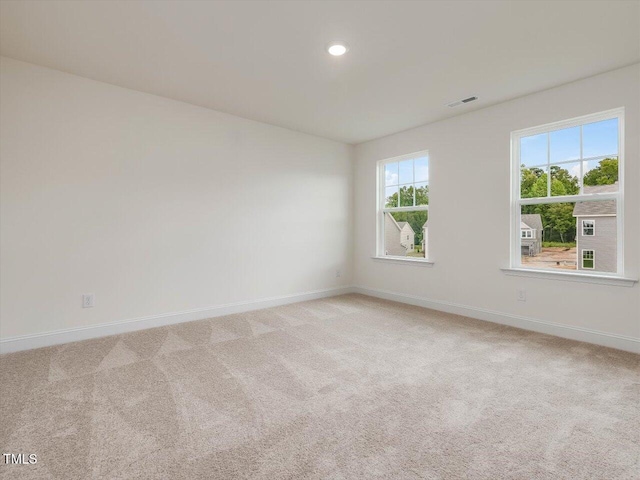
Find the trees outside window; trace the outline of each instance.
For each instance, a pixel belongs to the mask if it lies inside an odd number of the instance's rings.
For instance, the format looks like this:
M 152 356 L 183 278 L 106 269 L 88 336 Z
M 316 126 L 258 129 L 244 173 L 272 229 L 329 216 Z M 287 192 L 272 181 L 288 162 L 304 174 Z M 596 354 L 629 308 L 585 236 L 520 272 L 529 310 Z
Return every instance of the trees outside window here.
M 584 263 L 578 243 L 594 236 L 594 218 L 601 217 L 603 237 L 599 235 L 597 248 L 591 245 L 585 250 L 600 258 L 599 268 L 607 272 L 622 273 L 621 243 L 622 209 L 622 186 L 620 182 L 622 171 L 622 136 L 623 109 L 610 111 L 512 133 L 512 170 L 513 174 L 512 207 L 512 266 L 546 269 L 550 268 L 579 269 Z M 521 218 L 524 214 L 530 220 L 534 214 L 542 225 L 542 244 L 539 250 L 522 232 Z M 587 265 L 595 265 L 593 259 L 588 259 Z M 591 223 L 582 223 L 585 216 Z M 583 268 L 597 269 L 595 266 L 587 266 Z M 533 255 L 529 252 L 539 251 Z
M 378 224 L 378 256 L 395 256 L 425 258 L 427 242 L 426 238 L 429 202 L 429 160 L 427 152 L 421 152 L 416 154 L 404 156 L 384 161 L 378 164 L 379 183 Z

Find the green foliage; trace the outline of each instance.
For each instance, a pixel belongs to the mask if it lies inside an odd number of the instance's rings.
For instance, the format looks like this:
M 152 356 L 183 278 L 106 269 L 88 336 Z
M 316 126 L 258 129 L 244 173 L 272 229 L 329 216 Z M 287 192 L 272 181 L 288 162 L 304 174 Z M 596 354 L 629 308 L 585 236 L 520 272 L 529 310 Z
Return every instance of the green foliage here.
M 399 207 L 414 206 L 414 186 L 403 186 L 399 188 L 400 200 L 400 204 L 398 204 L 398 191 L 386 199 L 385 207 L 390 208 Z M 428 205 L 429 186 L 426 186 L 415 188 L 415 205 L 419 206 L 422 205 Z
M 559 241 L 563 243 L 571 243 L 575 241 L 576 225 L 573 210 L 575 203 L 531 205 L 522 207 L 522 214 L 535 213 L 540 213 L 545 231 L 544 239 L 550 242 Z M 522 164 L 521 171 L 521 198 L 538 198 L 547 196 L 548 180 L 547 172 L 539 168 L 527 168 Z M 559 166 L 555 165 L 550 167 L 551 185 L 550 183 L 551 196 L 577 195 L 580 191 L 579 178 L 572 176 L 568 170 Z M 598 166 L 584 175 L 584 185 L 605 185 L 615 183 L 618 179 L 618 159 L 607 158 L 600 161 Z
M 557 204 L 551 204 L 529 205 L 523 206 L 521 210 L 522 214 L 540 214 L 544 230 L 544 239 L 549 242 L 574 242 L 576 233 L 576 221 L 573 215 L 573 210 L 576 203 L 561 203 Z
M 550 166 L 551 178 L 551 195 L 553 196 L 572 195 L 579 194 L 580 189 L 579 184 L 579 179 L 570 175 L 569 171 L 558 166 Z
M 407 221 L 411 226 L 415 233 L 415 245 L 421 245 L 423 234 L 422 228 L 428 217 L 428 211 L 416 211 L 414 212 L 393 212 L 392 215 L 396 221 Z M 404 207 L 414 206 L 414 186 L 404 186 L 399 188 L 400 202 L 398 205 L 398 192 L 386 198 L 385 207 L 392 208 L 399 206 Z M 415 187 L 415 206 L 428 205 L 429 201 L 429 186 Z
M 554 231 L 560 235 L 560 239 L 563 243 L 566 241 L 565 236 L 568 232 L 572 232 L 574 239 L 575 235 L 576 222 L 573 213 L 575 203 L 557 203 L 549 205 L 546 213 L 546 217 L 549 224 L 553 226 Z
M 428 205 L 429 201 L 429 189 L 428 185 L 416 188 L 416 205 Z
M 551 204 L 529 205 L 522 207 L 522 214 L 540 214 L 544 229 L 544 239 L 550 241 L 570 242 L 575 240 L 576 229 L 573 214 L 574 203 L 563 203 L 559 204 Z M 521 166 L 521 198 L 538 198 L 547 196 L 548 176 L 546 172 L 539 168 L 528 168 Z M 579 180 L 571 175 L 569 171 L 558 166 L 551 166 L 550 170 L 551 180 L 551 196 L 575 195 L 579 193 Z
M 576 242 L 564 242 L 566 243 L 559 242 L 548 242 L 544 241 L 546 242 L 542 242 L 542 246 L 546 248 L 556 247 L 561 248 L 572 248 L 576 247 Z
M 591 170 L 584 175 L 584 184 L 592 186 L 595 185 L 607 185 L 614 184 L 618 179 L 618 159 L 606 158 L 599 162 L 599 166 Z
M 522 198 L 531 198 L 539 196 L 546 196 L 546 175 L 540 168 L 526 168 L 522 165 L 521 172 L 521 188 Z
M 521 197 L 526 198 L 547 197 L 547 188 L 548 178 L 546 173 L 542 169 L 536 168 L 527 169 L 523 166 L 521 170 Z

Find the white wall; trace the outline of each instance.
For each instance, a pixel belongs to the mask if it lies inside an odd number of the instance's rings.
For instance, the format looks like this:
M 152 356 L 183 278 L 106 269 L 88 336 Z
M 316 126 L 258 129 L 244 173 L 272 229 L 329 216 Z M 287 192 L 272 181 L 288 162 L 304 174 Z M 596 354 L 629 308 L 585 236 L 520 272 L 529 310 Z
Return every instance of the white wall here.
M 2 57 L 0 65 L 0 249 L 0 335 L 1 339 L 326 289 L 355 284 L 365 287 L 640 339 L 640 289 L 506 276 L 499 269 L 509 262 L 509 136 L 511 131 L 622 106 L 626 107 L 626 275 L 640 276 L 640 66 L 636 65 L 357 146 L 354 173 L 349 146 L 150 95 L 116 87 Z M 371 260 L 375 250 L 375 161 L 425 149 L 431 153 L 430 257 L 437 263 L 430 269 Z M 80 309 L 80 295 L 86 292 L 96 293 L 96 308 Z M 527 290 L 528 302 L 516 302 L 518 288 Z
M 32 65 L 2 57 L 0 90 L 1 226 L 1 286 L 0 337 L 19 336 L 324 289 L 350 284 L 352 221 L 352 147 L 346 145 Z M 80 309 L 82 292 L 96 293 L 96 308 Z M 336 278 L 336 269 L 342 269 L 342 277 Z
M 533 278 L 507 277 L 499 268 L 509 266 L 510 131 L 517 130 L 623 106 L 626 110 L 625 188 L 626 192 L 625 245 L 626 275 L 637 278 L 640 272 L 640 134 L 640 65 L 625 68 L 362 144 L 356 147 L 355 202 L 356 225 L 355 240 L 355 283 L 363 287 L 414 296 L 433 301 L 487 310 L 640 340 L 640 286 L 618 287 Z M 429 150 L 430 164 L 429 257 L 436 261 L 432 269 L 374 260 L 376 232 L 376 161 L 423 150 Z M 517 289 L 526 289 L 527 303 L 515 301 Z

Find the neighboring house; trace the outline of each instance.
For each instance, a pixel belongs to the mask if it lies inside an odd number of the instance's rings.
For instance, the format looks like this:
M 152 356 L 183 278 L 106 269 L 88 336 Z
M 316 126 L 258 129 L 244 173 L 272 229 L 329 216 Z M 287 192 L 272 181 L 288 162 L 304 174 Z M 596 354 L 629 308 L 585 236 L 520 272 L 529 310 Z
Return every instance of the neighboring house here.
M 542 250 L 543 232 L 543 227 L 540 214 L 521 214 L 521 229 L 520 233 L 521 239 L 521 254 L 525 256 L 534 256 L 539 254 Z
M 425 257 L 427 257 L 427 241 L 428 229 L 427 225 L 428 221 L 426 222 L 425 222 L 422 228 L 422 253 L 423 251 Z
M 414 250 L 415 235 L 414 231 L 408 222 L 397 222 L 390 213 L 386 212 L 385 215 L 384 229 L 385 227 L 385 254 L 395 256 L 404 256 Z
M 573 215 L 576 219 L 577 264 L 579 270 L 595 270 L 607 272 L 617 272 L 617 219 L 616 202 L 612 200 L 604 200 L 602 201 L 578 202 L 574 208 Z M 584 193 L 607 193 L 617 191 L 618 186 L 613 185 L 584 186 Z

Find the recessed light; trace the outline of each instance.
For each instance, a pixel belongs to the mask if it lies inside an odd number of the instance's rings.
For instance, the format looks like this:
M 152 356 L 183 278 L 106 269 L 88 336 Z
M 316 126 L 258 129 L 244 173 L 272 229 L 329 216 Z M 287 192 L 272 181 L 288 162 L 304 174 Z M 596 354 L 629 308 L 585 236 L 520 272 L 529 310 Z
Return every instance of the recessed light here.
M 344 43 L 340 42 L 331 42 L 327 47 L 327 52 L 332 55 L 335 56 L 340 56 L 345 54 L 348 50 L 348 48 Z

